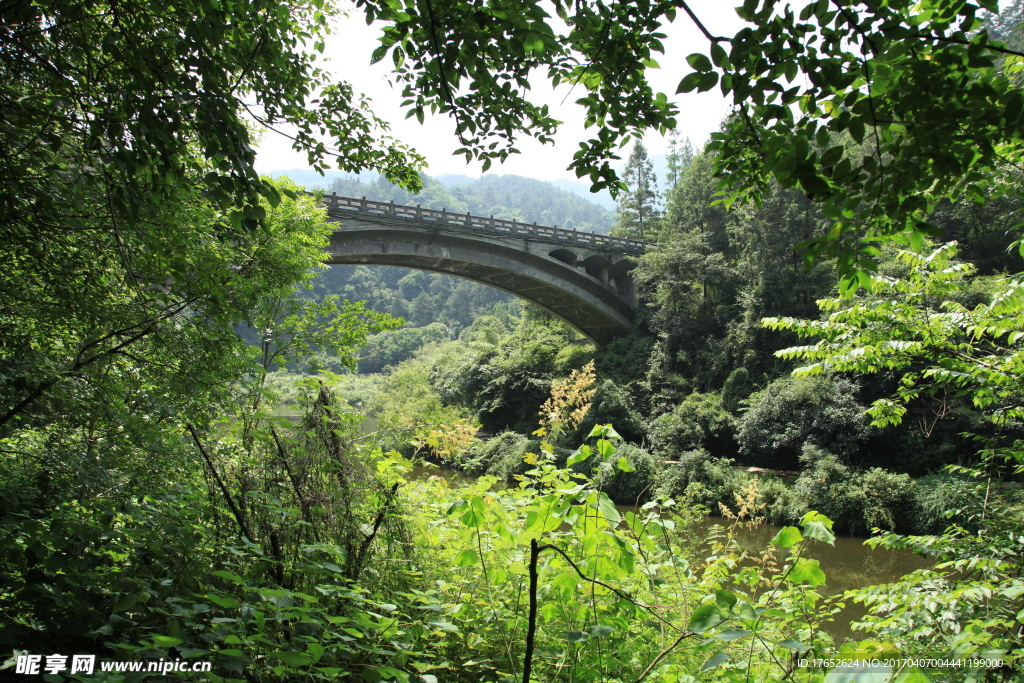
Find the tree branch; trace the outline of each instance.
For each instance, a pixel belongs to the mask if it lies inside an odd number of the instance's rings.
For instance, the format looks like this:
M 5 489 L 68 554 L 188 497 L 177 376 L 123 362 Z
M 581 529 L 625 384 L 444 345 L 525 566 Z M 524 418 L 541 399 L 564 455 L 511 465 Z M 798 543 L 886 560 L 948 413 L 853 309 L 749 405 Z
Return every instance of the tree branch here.
M 633 683 L 641 683 L 660 662 L 665 657 L 673 651 L 684 639 L 697 635 L 691 632 L 684 632 L 670 645 L 661 652 L 658 655 Z
M 231 510 L 239 526 L 240 532 L 243 537 L 247 538 L 250 542 L 254 542 L 254 538 L 244 518 L 227 489 L 205 448 L 200 440 L 198 434 L 190 422 L 185 424 L 199 450 L 206 462 L 225 499 Z
M 731 42 L 731 39 L 725 37 L 712 35 L 684 0 L 678 0 L 679 4 L 698 28 L 709 41 L 713 43 L 726 42 Z

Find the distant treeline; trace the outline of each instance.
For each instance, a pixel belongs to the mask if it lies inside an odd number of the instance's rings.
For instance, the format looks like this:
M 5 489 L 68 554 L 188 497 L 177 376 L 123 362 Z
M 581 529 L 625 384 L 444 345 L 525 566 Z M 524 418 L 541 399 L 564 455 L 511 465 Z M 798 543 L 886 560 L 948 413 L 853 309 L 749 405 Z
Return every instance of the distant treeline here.
M 549 182 L 512 175 L 486 176 L 450 187 L 431 177 L 423 175 L 424 187 L 420 194 L 413 194 L 381 178 L 366 183 L 357 177 L 336 178 L 327 190 L 343 196 L 360 197 L 380 201 L 393 201 L 398 204 L 412 205 L 419 204 L 426 208 L 446 210 L 459 213 L 469 213 L 548 226 L 555 225 L 560 228 L 608 234 L 615 220 L 615 214 L 597 204 L 569 191 L 560 189 Z

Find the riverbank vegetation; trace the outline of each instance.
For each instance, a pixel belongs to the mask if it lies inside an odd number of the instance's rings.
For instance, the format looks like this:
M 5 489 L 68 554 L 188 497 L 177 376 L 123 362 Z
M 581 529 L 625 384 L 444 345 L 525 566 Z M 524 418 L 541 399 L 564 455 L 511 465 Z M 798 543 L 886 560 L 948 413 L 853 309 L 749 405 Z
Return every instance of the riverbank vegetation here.
M 710 35 L 710 55 L 692 54 L 681 91 L 721 86 L 738 107 L 705 149 L 675 155 L 663 214 L 650 184 L 625 197 L 618 222 L 580 200 L 518 178 L 447 191 L 419 173 L 420 157 L 391 139 L 369 105 L 317 67 L 333 9 L 320 2 L 182 2 L 174 4 L 14 2 L 0 21 L 0 164 L 0 642 L 3 672 L 30 680 L 136 682 L 147 673 L 69 670 L 71 654 L 98 654 L 100 661 L 211 661 L 213 682 L 349 680 L 424 683 L 822 682 L 866 676 L 861 664 L 828 674 L 821 657 L 898 659 L 896 681 L 1020 681 L 1024 584 L 1020 574 L 1024 292 L 1019 231 L 1021 196 L 1020 2 L 998 19 L 967 3 L 808 4 L 798 16 L 752 0 L 737 9 L 751 26 L 732 39 Z M 674 107 L 643 76 L 661 45 L 656 29 L 674 6 L 583 2 L 555 7 L 572 32 L 558 37 L 535 6 L 356 3 L 387 26 L 377 60 L 392 52 L 414 115 L 428 107 L 454 114 L 467 158 L 502 160 L 521 131 L 546 140 L 558 123 L 511 85 L 545 64 L 552 79 L 578 83 L 598 137 L 583 144 L 573 166 L 601 187 L 618 183 L 606 157 L 647 128 L 674 128 Z M 653 242 L 634 270 L 643 303 L 639 335 L 596 349 L 552 315 L 476 286 L 418 273 L 320 267 L 330 225 L 316 198 L 255 173 L 249 115 L 266 127 L 289 123 L 317 169 L 332 155 L 344 170 L 383 172 L 373 191 L 484 213 L 634 231 Z M 865 535 L 876 548 L 913 549 L 935 562 L 893 583 L 828 595 L 828 570 L 814 555 L 839 532 Z M 865 607 L 851 642 L 839 642 L 828 626 L 852 602 Z M 753 551 L 738 542 L 741 527 L 777 522 L 773 540 Z M 437 462 L 467 475 L 462 485 L 434 475 Z M 916 656 L 961 662 L 923 671 Z M 722 520 L 709 534 L 695 531 L 710 512 Z M 638 151 L 629 178 L 648 173 Z M 444 56 L 432 31 L 445 26 Z M 313 137 L 330 134 L 334 153 Z

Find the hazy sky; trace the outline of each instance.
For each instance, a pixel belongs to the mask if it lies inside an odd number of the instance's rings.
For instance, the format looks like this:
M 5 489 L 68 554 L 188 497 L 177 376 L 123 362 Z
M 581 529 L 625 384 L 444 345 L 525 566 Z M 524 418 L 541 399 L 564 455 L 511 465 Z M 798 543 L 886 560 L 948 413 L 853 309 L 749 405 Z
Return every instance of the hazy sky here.
M 352 18 L 340 19 L 326 49 L 330 70 L 372 99 L 376 113 L 391 124 L 393 136 L 412 146 L 426 157 L 430 175 L 451 174 L 480 175 L 480 164 L 467 165 L 464 157 L 453 157 L 452 153 L 458 146 L 452 121 L 446 116 L 428 116 L 422 126 L 414 119 L 405 119 L 405 112 L 400 106 L 400 89 L 393 89 L 389 82 L 390 56 L 374 66 L 369 64 L 379 31 L 379 27 L 366 25 L 361 13 L 353 13 Z M 681 10 L 675 22 L 664 26 L 666 54 L 655 57 L 662 68 L 649 70 L 649 78 L 655 91 L 664 92 L 680 106 L 680 137 L 689 137 L 698 148 L 718 126 L 729 107 L 717 87 L 708 93 L 673 95 L 679 82 L 690 69 L 684 58 L 692 52 L 707 52 L 708 43 Z M 569 86 L 565 85 L 553 92 L 546 82 L 537 82 L 532 91 L 551 107 L 553 116 L 563 122 L 554 145 L 542 145 L 524 137 L 517 146 L 523 154 L 513 156 L 504 164 L 495 164 L 488 172 L 494 174 L 515 174 L 546 180 L 575 179 L 575 174 L 566 170 L 580 142 L 590 136 L 583 126 L 582 109 L 573 101 L 585 93 L 580 87 L 566 99 Z M 261 172 L 309 167 L 303 154 L 291 150 L 290 141 L 268 132 L 258 148 L 257 169 Z M 713 0 L 694 0 L 690 5 L 713 34 L 732 36 L 743 26 L 731 5 Z M 644 139 L 652 155 L 668 152 L 668 142 L 652 132 Z

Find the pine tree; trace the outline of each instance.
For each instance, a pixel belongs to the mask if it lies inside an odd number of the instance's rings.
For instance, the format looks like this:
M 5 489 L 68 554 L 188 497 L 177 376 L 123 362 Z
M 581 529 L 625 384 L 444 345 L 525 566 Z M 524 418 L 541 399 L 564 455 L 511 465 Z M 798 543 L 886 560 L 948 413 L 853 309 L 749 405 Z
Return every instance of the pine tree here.
M 677 131 L 673 131 L 669 139 L 670 151 L 667 157 L 668 172 L 667 177 L 667 186 L 665 194 L 667 198 L 679 183 L 685 170 L 690 166 L 694 158 L 694 150 L 688 137 L 680 143 Z
M 617 236 L 644 239 L 657 231 L 660 224 L 661 212 L 658 202 L 659 198 L 656 175 L 646 149 L 640 140 L 636 140 L 622 177 L 628 189 L 620 196 L 617 207 L 618 219 L 611 233 Z

